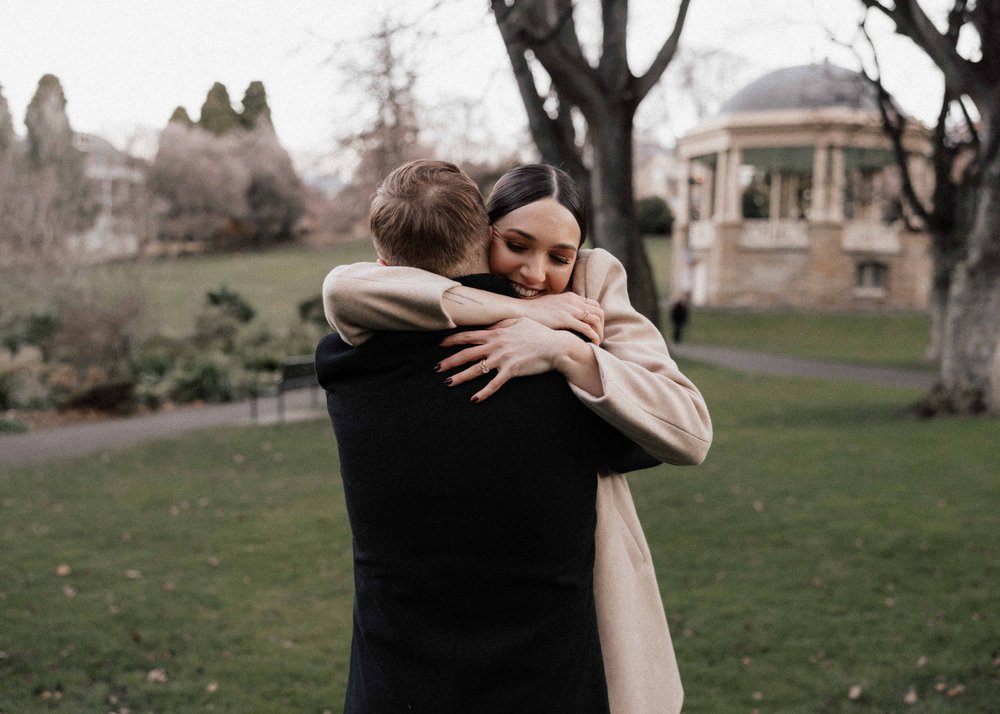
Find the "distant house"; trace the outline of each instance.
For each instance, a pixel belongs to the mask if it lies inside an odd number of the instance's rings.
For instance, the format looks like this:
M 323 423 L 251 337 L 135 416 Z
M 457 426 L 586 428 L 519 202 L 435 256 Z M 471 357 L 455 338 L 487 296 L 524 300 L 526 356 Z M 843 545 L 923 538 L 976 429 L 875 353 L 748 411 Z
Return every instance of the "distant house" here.
M 634 141 L 633 162 L 633 184 L 635 197 L 657 196 L 664 199 L 675 213 L 680 194 L 678 177 L 680 173 L 677 159 L 673 150 L 663 146 L 654 140 L 637 137 Z
M 840 310 L 919 309 L 926 307 L 931 273 L 928 235 L 906 231 L 902 223 L 899 173 L 889 141 L 882 131 L 874 89 L 863 75 L 826 63 L 780 69 L 752 82 L 723 105 L 718 116 L 697 127 L 678 141 L 677 154 L 683 166 L 674 241 L 673 284 L 688 294 L 695 305 Z M 910 122 L 903 140 L 918 193 L 930 195 L 933 179 L 929 164 L 929 131 L 916 122 Z
M 108 141 L 96 135 L 82 133 L 75 136 L 76 146 L 84 155 L 85 177 L 89 184 L 96 214 L 93 225 L 87 230 L 71 237 L 70 249 L 75 260 L 82 263 L 94 263 L 133 257 L 138 254 L 144 241 L 146 206 L 145 186 L 148 169 L 146 162 L 117 149 Z

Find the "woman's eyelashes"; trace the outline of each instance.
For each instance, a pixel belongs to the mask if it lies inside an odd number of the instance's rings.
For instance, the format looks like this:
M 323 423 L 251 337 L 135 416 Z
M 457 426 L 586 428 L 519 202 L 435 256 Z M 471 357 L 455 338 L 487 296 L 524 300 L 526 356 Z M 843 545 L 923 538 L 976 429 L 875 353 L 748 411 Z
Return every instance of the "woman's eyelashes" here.
M 518 254 L 524 254 L 529 250 L 528 246 L 514 242 L 508 241 L 504 243 L 509 251 Z M 572 264 L 572 259 L 560 254 L 550 254 L 549 259 L 558 264 L 564 266 Z

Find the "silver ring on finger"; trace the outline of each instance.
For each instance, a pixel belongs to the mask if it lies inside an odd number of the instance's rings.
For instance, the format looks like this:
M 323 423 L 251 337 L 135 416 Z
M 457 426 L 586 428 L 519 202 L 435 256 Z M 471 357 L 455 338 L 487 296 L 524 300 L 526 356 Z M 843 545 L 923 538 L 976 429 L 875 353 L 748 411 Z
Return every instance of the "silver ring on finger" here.
M 591 315 L 590 311 L 585 311 L 581 319 L 581 320 L 585 320 Z
M 488 373 L 490 370 L 486 363 L 486 359 L 483 359 L 479 364 L 480 368 L 483 373 L 484 374 Z

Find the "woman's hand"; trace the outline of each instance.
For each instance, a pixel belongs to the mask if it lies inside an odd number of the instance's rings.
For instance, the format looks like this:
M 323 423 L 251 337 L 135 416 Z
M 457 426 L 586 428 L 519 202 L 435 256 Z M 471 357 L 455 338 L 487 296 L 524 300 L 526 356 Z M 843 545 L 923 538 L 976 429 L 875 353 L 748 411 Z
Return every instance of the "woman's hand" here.
M 583 335 L 592 342 L 599 345 L 603 342 L 604 324 L 604 312 L 597 301 L 568 291 L 558 294 L 552 294 L 522 301 L 524 315 L 546 327 L 556 330 L 573 330 Z
M 492 395 L 511 378 L 539 374 L 554 370 L 561 372 L 569 381 L 598 396 L 603 393 L 596 361 L 590 347 L 570 332 L 551 329 L 529 318 L 517 318 L 502 321 L 485 330 L 471 331 L 451 335 L 441 342 L 441 346 L 472 345 L 443 360 L 436 369 L 443 372 L 472 362 L 476 363 L 446 380 L 447 385 L 454 386 L 482 376 L 487 372 L 495 370 L 497 374 L 487 385 L 472 397 L 473 402 L 482 401 Z

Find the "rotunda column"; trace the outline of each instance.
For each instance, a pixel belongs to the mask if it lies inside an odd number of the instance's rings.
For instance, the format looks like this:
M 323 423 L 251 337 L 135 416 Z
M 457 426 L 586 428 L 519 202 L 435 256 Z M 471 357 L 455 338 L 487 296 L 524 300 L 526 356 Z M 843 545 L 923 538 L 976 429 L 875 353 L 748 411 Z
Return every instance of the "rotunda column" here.
M 692 168 L 690 159 L 685 159 L 681 167 L 680 176 L 679 194 L 676 214 L 675 219 L 675 224 L 680 227 L 685 227 L 690 223 L 691 207 L 691 192 Z
M 815 147 L 812 177 L 810 212 L 809 219 L 814 222 L 825 221 L 828 217 L 828 199 L 829 189 L 827 160 L 829 151 L 829 147 L 823 143 Z
M 831 154 L 831 190 L 828 219 L 839 224 L 844 221 L 844 207 L 846 180 L 844 150 L 843 146 L 833 146 Z
M 726 171 L 725 183 L 720 185 L 724 187 L 725 209 L 723 220 L 734 222 L 741 222 L 739 187 L 739 170 L 742 157 L 741 149 L 736 146 L 731 146 L 728 152 L 728 163 Z
M 717 153 L 716 162 L 716 167 L 713 178 L 713 201 L 712 216 L 715 222 L 718 222 L 726 219 L 726 196 L 728 181 L 728 159 L 731 149 L 727 149 Z

